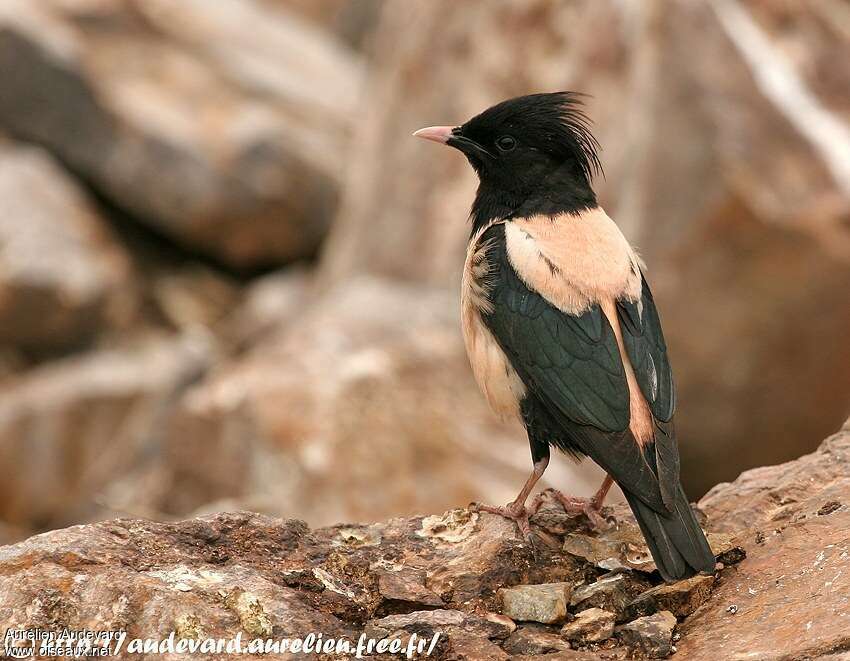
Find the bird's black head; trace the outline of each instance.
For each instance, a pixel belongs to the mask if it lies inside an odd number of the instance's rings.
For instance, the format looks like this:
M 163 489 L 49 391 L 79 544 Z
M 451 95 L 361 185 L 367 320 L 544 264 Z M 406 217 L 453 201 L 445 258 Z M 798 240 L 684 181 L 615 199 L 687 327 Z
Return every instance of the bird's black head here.
M 473 231 L 492 219 L 509 215 L 523 216 L 541 213 L 575 212 L 597 206 L 596 198 L 591 185 L 593 175 L 602 171 L 597 152 L 599 145 L 589 130 L 590 122 L 582 110 L 579 95 L 571 92 L 534 94 L 507 100 L 486 110 L 458 127 L 432 127 L 415 132 L 417 136 L 447 144 L 463 152 L 478 175 L 480 184 L 472 209 Z

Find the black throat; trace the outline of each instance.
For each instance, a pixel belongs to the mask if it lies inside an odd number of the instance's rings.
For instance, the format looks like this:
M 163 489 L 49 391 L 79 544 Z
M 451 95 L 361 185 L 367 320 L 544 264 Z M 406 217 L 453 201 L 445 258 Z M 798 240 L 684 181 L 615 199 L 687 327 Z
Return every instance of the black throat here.
M 472 207 L 470 216 L 472 222 L 471 237 L 493 220 L 511 217 L 517 218 L 539 215 L 577 214 L 582 211 L 594 208 L 598 205 L 596 196 L 586 177 L 567 164 L 565 164 L 539 180 L 536 184 L 525 189 L 519 188 L 506 189 L 489 181 L 486 177 L 482 177 Z

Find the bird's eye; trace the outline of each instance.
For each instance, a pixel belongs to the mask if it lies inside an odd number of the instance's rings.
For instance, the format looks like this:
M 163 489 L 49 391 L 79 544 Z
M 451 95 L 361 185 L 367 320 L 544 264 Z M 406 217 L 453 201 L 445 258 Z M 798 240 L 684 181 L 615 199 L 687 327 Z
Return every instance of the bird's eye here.
M 514 138 L 510 136 L 506 135 L 498 138 L 496 142 L 496 145 L 499 150 L 503 152 L 507 152 L 512 150 L 516 147 L 516 142 Z

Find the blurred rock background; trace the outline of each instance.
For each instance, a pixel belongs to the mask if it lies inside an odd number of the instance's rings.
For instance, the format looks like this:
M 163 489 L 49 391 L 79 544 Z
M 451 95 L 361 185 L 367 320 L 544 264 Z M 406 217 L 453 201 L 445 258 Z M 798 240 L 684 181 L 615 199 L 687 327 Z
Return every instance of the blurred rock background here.
M 461 157 L 411 139 L 410 131 L 428 124 L 457 123 L 509 95 L 570 88 L 586 92 L 607 175 L 597 184 L 603 204 L 644 256 L 665 323 L 680 392 L 678 421 L 686 487 L 693 498 L 746 468 L 783 461 L 812 450 L 850 414 L 850 10 L 844 0 L 547 1 L 454 2 L 450 0 L 0 0 L 0 518 L 0 543 L 59 526 L 124 514 L 161 518 L 234 507 L 305 518 L 313 525 L 437 511 L 475 499 L 501 503 L 514 495 L 531 462 L 522 430 L 495 421 L 471 379 L 459 333 L 457 291 L 475 177 Z M 593 491 L 599 471 L 562 459 L 549 468 L 548 482 L 581 494 Z

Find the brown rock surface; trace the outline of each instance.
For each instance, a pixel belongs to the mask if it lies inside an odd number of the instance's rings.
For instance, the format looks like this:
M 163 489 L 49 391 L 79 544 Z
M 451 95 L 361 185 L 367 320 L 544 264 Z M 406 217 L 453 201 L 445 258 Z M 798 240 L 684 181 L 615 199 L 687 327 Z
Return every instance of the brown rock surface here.
M 673 652 L 673 634 L 677 621 L 675 616 L 667 610 L 652 615 L 638 618 L 617 628 L 617 637 L 623 642 L 649 658 L 666 658 Z
M 554 652 L 563 652 L 571 649 L 569 642 L 556 633 L 552 631 L 552 627 L 547 627 L 530 624 L 525 624 L 512 633 L 503 644 L 504 651 L 512 655 L 542 655 Z
M 339 169 L 361 76 L 359 58 L 326 34 L 279 9 L 271 12 L 256 2 L 187 0 L 112 0 L 104 2 L 3 0 L 0 4 L 0 75 L 6 83 L 0 101 L 0 125 L 16 136 L 44 145 L 116 206 L 183 243 L 240 268 L 287 261 L 314 253 L 334 211 Z
M 38 148 L 5 141 L 0 136 L 0 344 L 31 352 L 53 351 L 81 345 L 104 327 L 118 324 L 131 312 L 134 305 L 129 258 L 110 233 L 87 196 L 48 153 Z
M 850 404 L 850 371 L 832 367 L 850 364 L 850 306 L 838 305 L 850 280 L 850 138 L 846 72 L 830 64 L 850 57 L 850 41 L 835 12 L 825 8 L 794 11 L 782 3 L 641 2 L 631 6 L 612 1 L 561 3 L 536 0 L 491 4 L 439 1 L 388 4 L 375 38 L 377 64 L 368 85 L 367 116 L 354 141 L 363 166 L 350 170 L 343 189 L 341 211 L 327 244 L 321 270 L 329 283 L 356 273 L 373 272 L 454 287 L 459 280 L 475 178 L 462 156 L 407 137 L 422 125 L 458 123 L 503 98 L 532 91 L 572 89 L 589 93 L 588 111 L 595 123 L 607 177 L 598 183 L 601 202 L 645 257 L 664 323 L 680 390 L 678 419 L 686 487 L 696 495 L 752 466 L 788 460 L 808 450 L 845 418 Z M 798 85 L 811 108 L 780 93 Z
M 340 286 L 300 312 L 285 328 L 262 337 L 246 354 L 217 370 L 185 394 L 167 441 L 169 476 L 163 492 L 149 494 L 151 508 L 183 516 L 202 506 L 214 511 L 218 500 L 271 514 L 292 514 L 318 525 L 343 520 L 367 521 L 467 505 L 472 500 L 501 504 L 513 498 L 528 474 L 531 462 L 525 432 L 518 424 L 499 424 L 473 382 L 462 344 L 455 297 L 441 290 L 364 278 Z M 549 481 L 589 495 L 598 486 L 598 471 L 585 462 L 580 468 L 564 457 L 554 459 L 546 475 Z
M 566 623 L 561 629 L 560 635 L 567 640 L 583 643 L 601 642 L 610 638 L 613 633 L 615 624 L 615 614 L 599 608 L 589 608 L 577 612 L 574 619 Z
M 365 47 L 374 28 L 377 16 L 386 0 L 286 0 L 285 4 L 277 0 L 259 0 L 270 10 L 283 9 L 288 12 L 294 11 L 311 21 L 337 34 L 346 42 L 358 48 Z
M 714 576 L 698 575 L 671 585 L 662 585 L 654 587 L 642 593 L 629 604 L 626 610 L 626 616 L 630 619 L 637 617 L 649 615 L 659 611 L 669 611 L 677 617 L 685 617 L 689 615 L 708 599 L 714 580 Z
M 296 322 L 304 308 L 308 306 L 311 299 L 312 289 L 312 272 L 302 268 L 291 268 L 275 272 L 256 279 L 242 291 L 239 305 L 228 317 L 225 332 L 226 336 L 239 348 L 250 348 L 269 336 L 280 334 L 281 330 Z
M 647 587 L 648 583 L 637 575 L 630 573 L 619 572 L 601 576 L 596 581 L 577 588 L 572 595 L 571 604 L 578 610 L 593 609 L 601 609 L 612 612 L 619 618 L 628 604 L 640 591 Z M 566 546 L 564 550 L 569 550 L 570 546 Z
M 559 582 L 542 584 L 524 585 L 500 589 L 499 594 L 501 602 L 501 612 L 513 620 L 549 624 L 563 622 L 566 617 L 573 585 L 567 583 Z
M 486 658 L 468 651 L 499 648 L 487 642 L 506 639 L 513 626 L 506 618 L 486 617 L 496 604 L 495 591 L 501 585 L 572 578 L 582 568 L 569 557 L 551 553 L 534 561 L 531 549 L 512 534 L 512 524 L 496 517 L 465 514 L 465 521 L 446 524 L 458 536 L 447 542 L 426 519 L 397 520 L 367 527 L 335 527 L 311 531 L 301 522 L 241 513 L 223 514 L 173 524 L 120 520 L 55 531 L 0 550 L 0 623 L 4 628 L 54 625 L 100 629 L 127 626 L 130 636 L 152 635 L 165 637 L 189 616 L 207 636 L 257 635 L 278 637 L 319 630 L 326 636 L 346 635 L 355 639 L 363 629 L 378 638 L 408 627 L 420 633 L 429 628 L 447 634 L 449 648 L 466 649 L 468 658 Z M 427 576 L 427 587 L 443 599 L 444 609 L 375 617 L 398 602 L 382 595 L 378 587 L 384 570 L 417 569 Z
M 245 513 L 224 513 L 171 524 L 122 519 L 55 531 L 0 549 L 0 627 L 52 627 L 127 628 L 129 637 L 199 636 L 285 637 L 319 630 L 326 636 L 358 637 L 362 631 L 376 638 L 441 632 L 434 659 L 475 659 L 512 658 L 590 659 L 623 658 L 629 651 L 659 655 L 669 652 L 675 616 L 664 612 L 621 625 L 615 639 L 585 649 L 551 652 L 559 625 L 538 625 L 521 637 L 510 620 L 498 614 L 498 588 L 561 582 L 576 585 L 600 573 L 594 564 L 560 549 L 565 532 L 582 524 L 553 509 L 546 511 L 547 532 L 533 549 L 517 535 L 514 525 L 500 517 L 457 510 L 439 516 L 398 519 L 370 525 L 335 526 L 311 530 L 302 522 Z M 739 508 L 750 520 L 733 534 L 747 542 L 748 559 L 721 572 L 709 600 L 678 625 L 678 656 L 691 660 L 727 658 L 794 659 L 834 658 L 848 647 L 847 629 L 839 624 L 850 615 L 849 597 L 841 582 L 850 562 L 846 506 L 818 515 L 839 489 L 846 493 L 850 462 L 850 424 L 824 443 L 819 451 L 790 464 L 745 474 L 739 482 L 717 488 L 704 502 L 710 526 L 727 527 L 723 513 Z M 794 512 L 781 517 L 764 509 L 757 490 L 795 498 Z M 440 607 L 423 610 L 415 603 L 425 592 L 440 599 Z M 387 595 L 386 572 L 398 574 L 399 580 Z M 413 600 L 397 599 L 400 590 L 416 593 Z M 559 519 L 562 533 L 552 533 L 554 519 Z M 756 532 L 776 531 L 758 541 Z
M 850 649 L 850 530 L 850 469 L 850 422 L 839 433 L 824 441 L 816 452 L 790 463 L 748 471 L 732 484 L 717 485 L 700 503 L 717 527 L 736 532 L 736 539 L 747 548 L 747 559 L 732 570 L 723 572 L 709 599 L 681 627 L 680 655 L 693 661 L 733 657 L 743 651 L 758 659 L 817 658 Z

